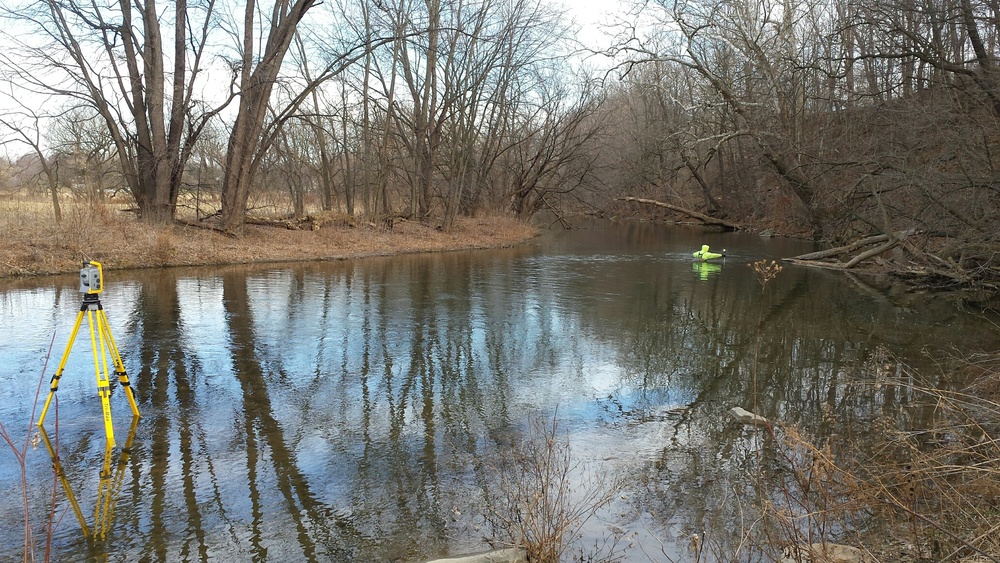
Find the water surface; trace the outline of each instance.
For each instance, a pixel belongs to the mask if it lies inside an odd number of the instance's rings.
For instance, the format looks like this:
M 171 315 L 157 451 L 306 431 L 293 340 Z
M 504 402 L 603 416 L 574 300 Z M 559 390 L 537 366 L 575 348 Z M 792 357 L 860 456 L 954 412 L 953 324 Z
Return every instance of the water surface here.
M 649 225 L 611 225 L 606 228 L 555 232 L 517 249 L 407 256 L 328 263 L 122 272 L 108 269 L 102 300 L 143 414 L 131 437 L 128 404 L 118 388 L 111 399 L 119 445 L 107 458 L 87 331 L 77 337 L 46 430 L 56 440 L 65 483 L 55 483 L 44 442 L 28 450 L 26 466 L 32 525 L 39 535 L 55 485 L 57 526 L 52 539 L 53 560 L 166 561 L 411 561 L 483 549 L 482 496 L 495 479 L 484 459 L 520 441 L 531 421 L 555 418 L 581 472 L 621 476 L 626 484 L 613 505 L 584 527 L 583 549 L 617 532 L 628 561 L 682 560 L 690 533 L 733 534 L 740 478 L 752 464 L 753 436 L 725 415 L 730 406 L 752 407 L 766 416 L 827 432 L 898 409 L 906 397 L 846 384 L 889 351 L 919 365 L 928 351 L 993 349 L 997 338 L 989 318 L 961 309 L 954 301 L 877 279 L 788 265 L 765 285 L 750 264 L 813 250 L 804 242 Z M 39 385 L 43 397 L 81 302 L 74 276 L 0 282 L 0 310 L 7 332 L 0 345 L 0 422 L 22 444 Z M 20 493 L 10 493 L 0 509 L 3 558 L 21 559 L 24 511 Z M 20 491 L 20 467 L 6 449 L 0 458 L 0 487 Z M 693 262 L 690 254 L 704 243 L 729 252 L 716 266 Z M 78 516 L 67 501 L 68 487 L 82 509 Z

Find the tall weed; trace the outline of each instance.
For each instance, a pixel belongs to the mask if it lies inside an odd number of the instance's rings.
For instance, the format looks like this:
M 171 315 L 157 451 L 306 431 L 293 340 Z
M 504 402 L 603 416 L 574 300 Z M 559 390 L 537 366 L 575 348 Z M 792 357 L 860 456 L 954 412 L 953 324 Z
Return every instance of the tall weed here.
M 39 547 L 34 528 L 35 524 L 31 512 L 29 498 L 29 483 L 26 459 L 29 450 L 37 446 L 41 439 L 35 424 L 37 407 L 53 345 L 55 336 L 53 335 L 43 366 L 35 394 L 30 417 L 23 442 L 11 435 L 6 426 L 0 420 L 0 438 L 6 443 L 20 470 L 20 478 L 21 500 L 23 504 L 23 561 L 28 562 L 40 559 L 47 562 L 51 556 L 51 541 L 55 520 L 55 506 L 56 476 L 54 471 L 52 487 L 53 494 L 50 508 L 47 515 L 41 557 L 36 554 Z M 58 404 L 56 403 L 56 419 L 58 422 Z
M 530 424 L 528 435 L 507 451 L 495 454 L 488 464 L 489 473 L 494 477 L 486 491 L 486 520 L 494 544 L 524 548 L 531 563 L 559 563 L 568 557 L 584 525 L 602 509 L 609 505 L 621 489 L 622 481 L 607 473 L 588 470 L 573 460 L 568 443 L 559 436 L 557 420 L 554 414 L 551 421 L 535 421 Z M 618 556 L 618 537 L 612 537 L 602 546 L 594 546 L 599 553 L 574 553 L 573 561 L 614 561 Z

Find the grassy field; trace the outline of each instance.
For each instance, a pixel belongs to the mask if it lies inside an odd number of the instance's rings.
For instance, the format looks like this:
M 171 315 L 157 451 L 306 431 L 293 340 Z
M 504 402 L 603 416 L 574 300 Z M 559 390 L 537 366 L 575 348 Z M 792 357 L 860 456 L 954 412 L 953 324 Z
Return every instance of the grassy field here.
M 514 246 L 537 235 L 537 228 L 508 217 L 459 218 L 449 233 L 415 221 L 397 220 L 392 227 L 351 220 L 345 216 L 315 223 L 313 229 L 290 229 L 273 226 L 247 225 L 241 236 L 235 237 L 199 227 L 181 225 L 156 227 L 140 223 L 126 204 L 65 201 L 62 205 L 62 221 L 55 222 L 50 200 L 15 195 L 0 199 L 0 234 L 4 247 L 0 257 L 0 277 L 39 275 L 73 272 L 79 269 L 81 259 L 95 260 L 115 269 L 311 260 L 329 260 L 406 253 Z

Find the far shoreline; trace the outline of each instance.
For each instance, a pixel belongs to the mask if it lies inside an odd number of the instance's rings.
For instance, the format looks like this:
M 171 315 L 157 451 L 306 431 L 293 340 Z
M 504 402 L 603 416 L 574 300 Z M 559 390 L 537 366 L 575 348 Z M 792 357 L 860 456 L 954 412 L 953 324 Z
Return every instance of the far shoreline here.
M 231 237 L 208 229 L 179 225 L 155 227 L 117 217 L 118 223 L 103 222 L 77 225 L 37 223 L 14 225 L 6 221 L 0 224 L 0 233 L 7 241 L 7 249 L 0 263 L 0 278 L 8 280 L 76 273 L 85 259 L 100 262 L 106 270 L 138 270 L 173 267 L 214 267 L 279 263 L 327 262 L 412 254 L 508 248 L 528 243 L 540 234 L 540 228 L 515 218 L 495 216 L 489 217 L 457 218 L 452 229 L 446 231 L 415 221 L 399 221 L 390 230 L 370 224 L 324 226 L 316 230 L 297 230 L 271 226 L 248 225 L 239 237 Z

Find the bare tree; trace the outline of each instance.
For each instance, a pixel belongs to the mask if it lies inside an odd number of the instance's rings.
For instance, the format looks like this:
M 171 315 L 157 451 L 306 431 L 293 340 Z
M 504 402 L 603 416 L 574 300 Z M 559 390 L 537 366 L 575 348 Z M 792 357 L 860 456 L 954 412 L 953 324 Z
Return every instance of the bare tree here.
M 328 211 L 333 210 L 335 195 L 333 161 L 329 140 L 336 137 L 332 129 L 328 126 L 329 120 L 325 111 L 326 105 L 321 105 L 319 89 L 313 89 L 310 95 L 311 107 L 311 114 L 305 114 L 304 118 L 308 122 L 314 138 L 315 147 L 319 156 L 318 169 L 320 180 L 322 209 Z M 301 35 L 297 33 L 295 38 L 296 54 L 303 76 L 307 82 L 312 82 L 312 77 L 306 47 Z
M 27 145 L 37 158 L 51 199 L 54 219 L 58 224 L 62 219 L 62 214 L 59 197 L 58 171 L 44 153 L 41 122 L 42 118 L 31 110 L 25 108 L 25 113 L 21 115 L 19 119 L 12 116 L 7 116 L 0 118 L 0 124 L 10 131 L 12 142 Z
M 126 189 L 122 182 L 120 171 L 114 165 L 117 157 L 115 144 L 98 116 L 87 108 L 75 108 L 49 119 L 48 136 L 48 146 L 51 157 L 59 167 L 63 181 L 79 192 L 83 193 L 92 203 L 103 202 L 108 191 L 114 193 L 121 189 Z
M 302 107 L 311 100 L 314 92 L 362 60 L 367 52 L 398 40 L 397 36 L 377 37 L 347 37 L 336 46 L 316 54 L 325 56 L 327 62 L 310 75 L 279 78 L 282 61 L 287 54 L 297 29 L 307 11 L 315 5 L 315 0 L 295 0 L 277 2 L 269 20 L 260 22 L 261 29 L 248 33 L 248 26 L 258 26 L 253 12 L 248 5 L 242 29 L 241 58 L 237 67 L 240 78 L 240 108 L 231 131 L 222 190 L 221 229 L 234 233 L 242 227 L 251 190 L 264 158 L 274 145 L 281 129 L 288 120 L 301 114 Z M 255 36 L 259 33 L 267 36 L 260 55 L 255 55 Z M 280 84 L 280 96 L 271 97 Z
M 18 85 L 26 91 L 68 97 L 92 107 L 103 120 L 115 144 L 123 174 L 144 220 L 159 224 L 173 219 L 184 166 L 198 137 L 210 117 L 229 101 L 227 97 L 212 111 L 195 98 L 196 88 L 215 12 L 214 0 L 189 6 L 186 0 L 175 1 L 171 19 L 162 14 L 154 0 L 124 1 L 107 4 L 88 3 L 75 0 L 47 0 L 5 8 L 3 18 L 13 23 L 4 34 L 10 49 L 0 54 L 0 59 Z M 173 51 L 168 58 L 163 34 L 173 38 Z
M 509 211 L 525 219 L 544 208 L 555 210 L 551 197 L 571 192 L 584 182 L 591 170 L 595 152 L 587 150 L 589 141 L 598 133 L 600 124 L 591 119 L 601 101 L 586 90 L 575 100 L 568 97 L 564 89 L 554 84 L 534 113 L 526 117 L 521 123 L 523 139 L 516 144 L 510 154 L 511 186 L 509 194 Z
M 822 5 L 804 1 L 782 0 L 758 2 L 656 2 L 661 9 L 662 27 L 647 37 L 637 35 L 622 37 L 621 52 L 632 54 L 625 71 L 640 65 L 667 62 L 699 76 L 703 86 L 693 87 L 682 104 L 699 110 L 700 124 L 694 131 L 694 138 L 711 141 L 710 149 L 699 154 L 714 157 L 719 167 L 732 155 L 740 157 L 743 171 L 756 171 L 757 180 L 742 179 L 749 189 L 759 182 L 772 184 L 776 178 L 784 188 L 781 198 L 793 202 L 797 211 L 806 217 L 815 235 L 823 232 L 817 209 L 817 177 L 830 168 L 817 153 L 807 151 L 806 127 L 819 108 L 828 109 L 815 85 L 820 84 L 829 91 L 827 77 L 843 72 L 835 61 L 840 55 L 827 39 L 835 34 L 835 14 L 824 10 Z M 703 188 L 707 204 L 712 207 L 704 166 L 682 149 L 680 159 Z M 763 163 L 773 178 L 769 178 L 756 162 Z M 700 108 L 715 108 L 706 113 Z
M 254 0 L 245 1 L 241 22 L 227 21 L 219 15 L 214 0 L 191 5 L 185 0 L 177 0 L 170 16 L 160 13 L 154 0 L 124 1 L 105 5 L 81 3 L 76 0 L 47 0 L 4 9 L 3 17 L 18 24 L 10 28 L 27 32 L 4 34 L 16 48 L 0 55 L 1 62 L 19 88 L 73 98 L 93 107 L 103 119 L 115 143 L 123 173 L 145 221 L 162 222 L 173 219 L 183 174 L 196 142 L 211 120 L 236 97 L 240 102 L 230 130 L 222 189 L 221 228 L 236 232 L 242 225 L 250 192 L 264 155 L 274 144 L 281 126 L 319 86 L 357 61 L 365 51 L 389 40 L 371 38 L 347 47 L 306 80 L 289 80 L 281 102 L 270 107 L 285 55 L 305 14 L 316 5 L 315 0 L 275 0 L 267 11 Z M 216 68 L 209 84 L 204 76 L 208 60 L 230 59 L 231 80 L 221 80 Z M 221 35 L 229 33 L 236 58 L 228 57 Z M 211 93 L 213 106 L 195 96 L 203 87 Z M 164 50 L 165 37 L 173 40 L 173 51 Z
M 233 124 L 228 146 L 222 192 L 221 226 L 225 230 L 234 231 L 241 227 L 245 217 L 251 186 L 262 155 L 271 144 L 263 139 L 268 118 L 268 106 L 274 86 L 297 28 L 303 17 L 315 4 L 317 0 L 279 0 L 275 2 L 265 28 L 266 39 L 259 53 L 256 38 L 258 34 L 257 8 L 255 0 L 247 0 L 244 12 L 241 57 L 238 69 L 240 92 L 238 113 Z
M 530 98 L 544 96 L 551 83 L 568 78 L 564 65 L 568 35 L 561 13 L 543 5 L 526 1 L 469 3 L 460 1 L 426 0 L 399 22 L 421 32 L 418 40 L 399 44 L 390 57 L 409 96 L 399 105 L 406 111 L 395 112 L 396 104 L 387 104 L 387 116 L 394 118 L 396 137 L 406 149 L 410 164 L 404 171 L 407 180 L 409 213 L 423 218 L 440 211 L 444 228 L 449 228 L 459 212 L 473 212 L 488 184 L 506 172 L 495 169 L 503 154 L 521 142 L 534 142 L 534 129 L 521 127 L 538 105 L 524 102 Z M 509 193 L 509 185 L 499 189 L 501 199 Z M 382 83 L 394 88 L 395 82 L 383 79 Z

